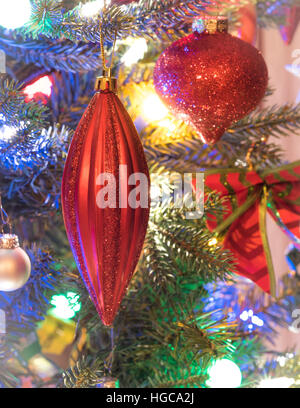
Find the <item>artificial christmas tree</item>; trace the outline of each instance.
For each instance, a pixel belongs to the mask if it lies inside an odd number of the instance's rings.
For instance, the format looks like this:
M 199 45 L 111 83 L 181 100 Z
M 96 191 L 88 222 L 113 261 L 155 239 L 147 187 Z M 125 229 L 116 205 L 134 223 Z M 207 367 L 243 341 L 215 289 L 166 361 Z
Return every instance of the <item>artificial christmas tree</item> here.
M 206 145 L 184 117 L 174 117 L 156 94 L 154 84 L 163 93 L 168 66 L 164 66 L 164 75 L 153 78 L 154 66 L 169 46 L 186 42 L 182 38 L 210 36 L 215 34 L 191 34 L 208 13 L 212 21 L 219 21 L 209 3 L 198 0 L 93 1 L 81 3 L 76 0 L 31 0 L 29 14 L 22 9 L 23 20 L 13 18 L 16 11 L 9 8 L 0 28 L 0 48 L 6 55 L 6 73 L 0 77 L 0 189 L 5 211 L 31 262 L 31 276 L 23 286 L 13 292 L 0 292 L 0 386 L 5 387 L 126 388 L 169 387 L 246 387 L 269 386 L 272 380 L 278 386 L 298 386 L 300 378 L 299 356 L 294 349 L 279 353 L 269 348 L 279 326 L 297 330 L 294 312 L 298 304 L 300 281 L 295 270 L 290 271 L 278 282 L 276 296 L 270 296 L 241 274 L 270 290 L 270 257 L 264 251 L 266 234 L 260 235 L 267 209 L 289 234 L 297 235 L 299 184 L 298 165 L 283 163 L 280 146 L 272 141 L 271 136 L 281 136 L 292 130 L 296 133 L 300 125 L 300 105 L 265 108 L 257 106 L 263 95 L 272 107 L 272 89 L 266 89 L 267 72 L 261 55 L 251 45 L 221 33 L 249 50 L 260 66 L 249 101 L 249 86 L 239 88 L 236 82 L 225 99 L 219 93 L 213 114 L 228 119 L 212 145 Z M 128 202 L 134 186 L 139 187 L 144 175 L 149 187 L 149 170 L 151 181 L 151 208 L 147 194 L 146 206 L 122 208 L 122 200 L 100 211 L 96 200 L 103 187 L 105 202 L 111 192 L 119 193 L 125 185 L 118 177 L 115 191 L 107 181 L 118 174 L 118 164 L 126 164 L 135 175 L 125 195 Z M 270 1 L 248 2 L 259 27 L 284 23 L 287 1 Z M 228 16 L 230 33 L 239 33 L 243 4 L 223 2 L 219 4 L 218 16 Z M 182 100 L 174 82 L 171 93 L 177 106 L 182 104 L 197 117 L 197 123 L 205 122 L 204 108 L 189 98 Z M 222 66 L 222 73 L 208 57 L 202 75 L 213 65 L 219 90 L 224 88 L 224 74 L 233 79 L 232 65 Z M 111 75 L 98 82 L 100 92 L 94 95 L 94 82 L 102 67 L 107 68 L 106 56 L 111 56 Z M 259 244 L 250 248 L 254 254 L 247 265 L 244 251 L 254 233 Z M 189 58 L 190 49 L 183 50 L 196 70 L 201 62 L 197 53 Z M 189 93 L 204 79 L 191 76 Z M 224 46 L 223 55 L 234 60 L 237 74 L 238 49 L 229 57 Z M 107 176 L 105 183 L 96 184 L 103 173 Z M 249 76 L 253 71 L 253 59 L 249 57 Z M 70 241 L 65 234 L 62 205 Z M 143 203 L 141 189 L 135 202 Z M 118 77 L 118 95 L 112 77 Z M 254 41 L 252 23 L 249 43 Z M 241 109 L 240 115 L 232 115 L 231 111 Z M 176 75 L 170 70 L 171 80 Z

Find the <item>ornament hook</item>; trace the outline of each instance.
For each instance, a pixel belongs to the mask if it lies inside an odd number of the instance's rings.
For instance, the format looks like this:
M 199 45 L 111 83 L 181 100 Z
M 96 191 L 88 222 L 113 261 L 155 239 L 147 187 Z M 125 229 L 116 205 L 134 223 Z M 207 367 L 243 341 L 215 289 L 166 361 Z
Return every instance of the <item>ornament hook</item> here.
M 104 5 L 99 27 L 100 35 L 100 46 L 102 63 L 103 71 L 103 75 L 96 78 L 95 89 L 97 91 L 103 91 L 107 90 L 116 93 L 117 91 L 117 79 L 112 76 L 112 70 L 115 53 L 116 42 L 117 36 L 117 30 L 115 30 L 112 50 L 111 57 L 110 65 L 108 67 L 106 64 L 105 51 L 104 46 L 103 23 L 103 16 L 106 10 L 106 3 L 104 0 Z
M 0 233 L 3 234 L 4 234 L 4 226 L 7 225 L 9 229 L 10 235 L 12 232 L 12 228 L 9 217 L 7 213 L 4 209 L 2 203 L 2 198 L 0 193 L 0 222 L 1 220 L 0 229 Z

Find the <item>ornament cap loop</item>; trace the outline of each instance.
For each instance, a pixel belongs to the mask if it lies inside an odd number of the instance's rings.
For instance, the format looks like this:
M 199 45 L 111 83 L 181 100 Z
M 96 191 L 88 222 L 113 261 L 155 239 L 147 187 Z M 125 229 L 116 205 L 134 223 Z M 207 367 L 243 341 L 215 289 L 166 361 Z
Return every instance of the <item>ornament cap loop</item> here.
M 111 76 L 111 70 L 110 68 L 108 69 L 104 69 L 103 71 L 103 75 L 96 78 L 95 89 L 97 91 L 103 91 L 107 90 L 113 92 L 113 93 L 117 93 L 117 80 L 116 78 Z
M 0 234 L 0 249 L 14 249 L 19 247 L 19 240 L 17 235 L 13 234 Z
M 195 32 L 209 34 L 214 34 L 218 32 L 221 33 L 227 33 L 228 31 L 228 18 L 223 16 L 217 16 L 213 17 L 209 16 L 210 17 L 200 17 L 202 18 L 196 20 L 193 24 L 193 31 Z

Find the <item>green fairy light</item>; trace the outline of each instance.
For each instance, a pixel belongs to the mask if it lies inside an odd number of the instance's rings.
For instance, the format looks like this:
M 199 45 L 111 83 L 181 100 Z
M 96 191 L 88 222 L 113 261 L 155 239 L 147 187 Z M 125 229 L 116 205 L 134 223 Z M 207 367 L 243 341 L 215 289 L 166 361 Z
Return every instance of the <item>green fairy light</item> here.
M 66 294 L 61 294 L 53 296 L 50 302 L 54 307 L 51 311 L 51 314 L 61 319 L 70 319 L 74 317 L 77 312 L 81 309 L 81 304 L 79 300 L 79 296 L 75 293 L 71 292 L 67 292 Z

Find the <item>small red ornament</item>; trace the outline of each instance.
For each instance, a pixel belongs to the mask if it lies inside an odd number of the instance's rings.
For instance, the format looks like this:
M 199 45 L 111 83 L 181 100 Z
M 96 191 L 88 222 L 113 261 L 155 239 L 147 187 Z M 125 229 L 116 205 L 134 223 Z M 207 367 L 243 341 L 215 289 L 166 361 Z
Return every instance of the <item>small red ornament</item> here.
M 134 125 L 120 100 L 114 92 L 114 77 L 99 77 L 97 84 L 99 91 L 94 95 L 77 128 L 72 141 L 65 166 L 62 185 L 62 202 L 65 225 L 73 254 L 80 272 L 103 323 L 108 326 L 113 323 L 123 297 L 135 270 L 142 248 L 147 228 L 149 213 L 149 173 L 142 145 Z M 144 184 L 140 183 L 144 192 L 144 204 L 137 205 L 142 202 L 142 193 L 137 194 L 134 209 L 130 200 L 138 186 L 139 174 L 144 177 Z
M 300 21 L 300 7 L 298 6 L 293 6 L 295 7 L 290 7 L 286 8 L 286 24 L 280 28 L 280 31 L 283 39 L 286 44 L 289 45 L 292 41 L 297 28 Z
M 257 31 L 257 23 L 256 6 L 252 4 L 248 4 L 240 9 L 238 13 L 239 15 L 240 28 L 239 29 L 239 38 L 253 45 L 254 45 L 256 41 Z
M 154 82 L 156 90 L 163 101 L 175 115 L 191 125 L 197 130 L 203 141 L 210 143 L 214 143 L 218 141 L 229 126 L 249 113 L 258 105 L 265 93 L 268 80 L 268 71 L 261 53 L 251 45 L 227 33 L 228 24 L 226 18 L 213 18 L 196 21 L 194 33 L 172 44 L 158 59 L 154 72 Z

